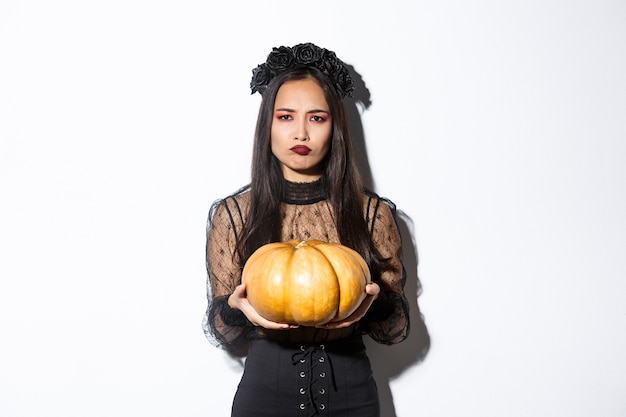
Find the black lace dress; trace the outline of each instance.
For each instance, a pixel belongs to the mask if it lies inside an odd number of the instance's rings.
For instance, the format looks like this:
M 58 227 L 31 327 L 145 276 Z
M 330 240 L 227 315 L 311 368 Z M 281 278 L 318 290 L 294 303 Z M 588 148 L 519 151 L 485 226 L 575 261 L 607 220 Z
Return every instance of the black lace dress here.
M 234 194 L 213 204 L 209 214 L 206 253 L 208 277 L 207 282 L 208 307 L 203 322 L 203 328 L 208 339 L 216 346 L 232 352 L 248 348 L 244 373 L 233 404 L 233 416 L 290 416 L 331 415 L 370 416 L 377 415 L 378 399 L 361 335 L 366 334 L 379 343 L 394 344 L 406 339 L 409 328 L 408 305 L 403 291 L 405 276 L 401 260 L 401 242 L 395 219 L 395 207 L 391 202 L 372 193 L 363 193 L 363 206 L 372 241 L 382 256 L 391 259 L 392 268 L 371 278 L 381 286 L 381 293 L 363 319 L 347 328 L 332 330 L 301 326 L 297 329 L 273 331 L 252 325 L 240 311 L 229 307 L 227 300 L 241 280 L 242 267 L 235 251 L 236 239 L 244 221 L 249 203 L 249 190 L 245 187 Z M 327 200 L 322 180 L 311 183 L 286 183 L 287 195 L 282 207 L 283 215 L 282 241 L 315 239 L 339 243 L 331 208 Z

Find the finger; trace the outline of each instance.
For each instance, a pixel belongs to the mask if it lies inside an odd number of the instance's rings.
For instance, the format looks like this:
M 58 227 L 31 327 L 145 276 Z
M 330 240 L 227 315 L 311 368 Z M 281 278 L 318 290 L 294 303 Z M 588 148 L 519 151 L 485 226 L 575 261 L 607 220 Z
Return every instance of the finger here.
M 358 318 L 354 320 L 352 319 L 347 319 L 343 321 L 326 323 L 317 327 L 325 329 L 330 330 L 345 328 L 351 326 L 354 322 L 358 321 L 361 317 Z
M 366 285 L 366 293 L 369 295 L 378 295 L 380 292 L 380 287 L 378 284 L 374 283 L 370 283 Z
M 287 323 L 278 323 L 263 319 L 259 324 L 260 325 L 265 328 L 269 329 L 278 330 L 285 330 L 290 329 L 292 325 L 291 325 Z
M 272 321 L 265 318 L 252 309 L 250 309 L 246 315 L 249 316 L 249 320 L 255 325 L 269 329 L 278 330 L 283 330 L 297 327 L 299 326 L 287 323 L 281 323 Z

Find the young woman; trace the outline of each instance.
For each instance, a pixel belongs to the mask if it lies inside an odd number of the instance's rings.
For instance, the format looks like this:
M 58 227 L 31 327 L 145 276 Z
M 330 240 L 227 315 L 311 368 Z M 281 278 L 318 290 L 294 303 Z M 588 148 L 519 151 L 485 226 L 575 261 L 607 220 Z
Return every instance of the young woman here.
M 379 405 L 376 387 L 362 337 L 365 333 L 379 343 L 394 344 L 406 339 L 409 328 L 408 305 L 403 291 L 405 278 L 401 257 L 401 242 L 395 219 L 395 205 L 364 188 L 355 164 L 343 99 L 353 91 L 353 82 L 344 63 L 331 51 L 307 43 L 289 47 L 274 48 L 265 62 L 253 70 L 251 90 L 262 94 L 255 135 L 251 183 L 230 196 L 215 202 L 210 210 L 207 231 L 208 306 L 203 325 L 207 338 L 217 346 L 232 352 L 247 350 L 244 372 L 233 401 L 232 416 L 276 417 L 285 416 L 379 416 Z M 244 263 L 256 249 L 267 243 L 294 240 L 314 239 L 343 244 L 359 252 L 369 265 L 373 283 L 368 285 L 363 303 L 351 316 L 339 322 L 313 327 L 273 322 L 261 317 L 246 299 L 246 287 L 240 283 Z

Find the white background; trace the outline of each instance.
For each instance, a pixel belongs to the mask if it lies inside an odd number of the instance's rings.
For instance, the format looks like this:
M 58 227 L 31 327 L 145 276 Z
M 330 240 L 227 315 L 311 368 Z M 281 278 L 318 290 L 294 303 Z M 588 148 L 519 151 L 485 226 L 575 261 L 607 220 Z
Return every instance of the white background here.
M 615 0 L 437 1 L 321 1 L 314 2 L 161 0 L 58 1 L 6 0 L 0 4 L 0 415 L 4 417 L 61 416 L 67 417 L 134 416 L 173 417 L 227 416 L 241 370 L 238 362 L 206 342 L 200 326 L 205 305 L 204 226 L 210 204 L 248 182 L 251 142 L 260 97 L 248 94 L 251 71 L 273 47 L 310 41 L 333 50 L 359 73 L 370 94 L 371 106 L 358 106 L 362 157 L 377 192 L 394 200 L 401 213 L 409 273 L 408 291 L 414 307 L 419 273 L 421 321 L 413 308 L 413 332 L 407 341 L 394 347 L 370 347 L 386 416 L 624 417 L 626 410 L 626 2 Z

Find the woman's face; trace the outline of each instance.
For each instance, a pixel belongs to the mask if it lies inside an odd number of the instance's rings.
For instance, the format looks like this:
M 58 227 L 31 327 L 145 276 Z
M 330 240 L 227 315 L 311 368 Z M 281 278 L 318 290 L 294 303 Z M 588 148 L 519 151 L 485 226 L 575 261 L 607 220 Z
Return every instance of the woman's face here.
M 285 82 L 279 89 L 275 101 L 271 130 L 271 151 L 280 162 L 285 179 L 295 182 L 308 182 L 316 180 L 321 176 L 322 169 L 321 162 L 329 151 L 332 131 L 332 122 L 329 108 L 322 89 L 314 79 L 306 79 Z

